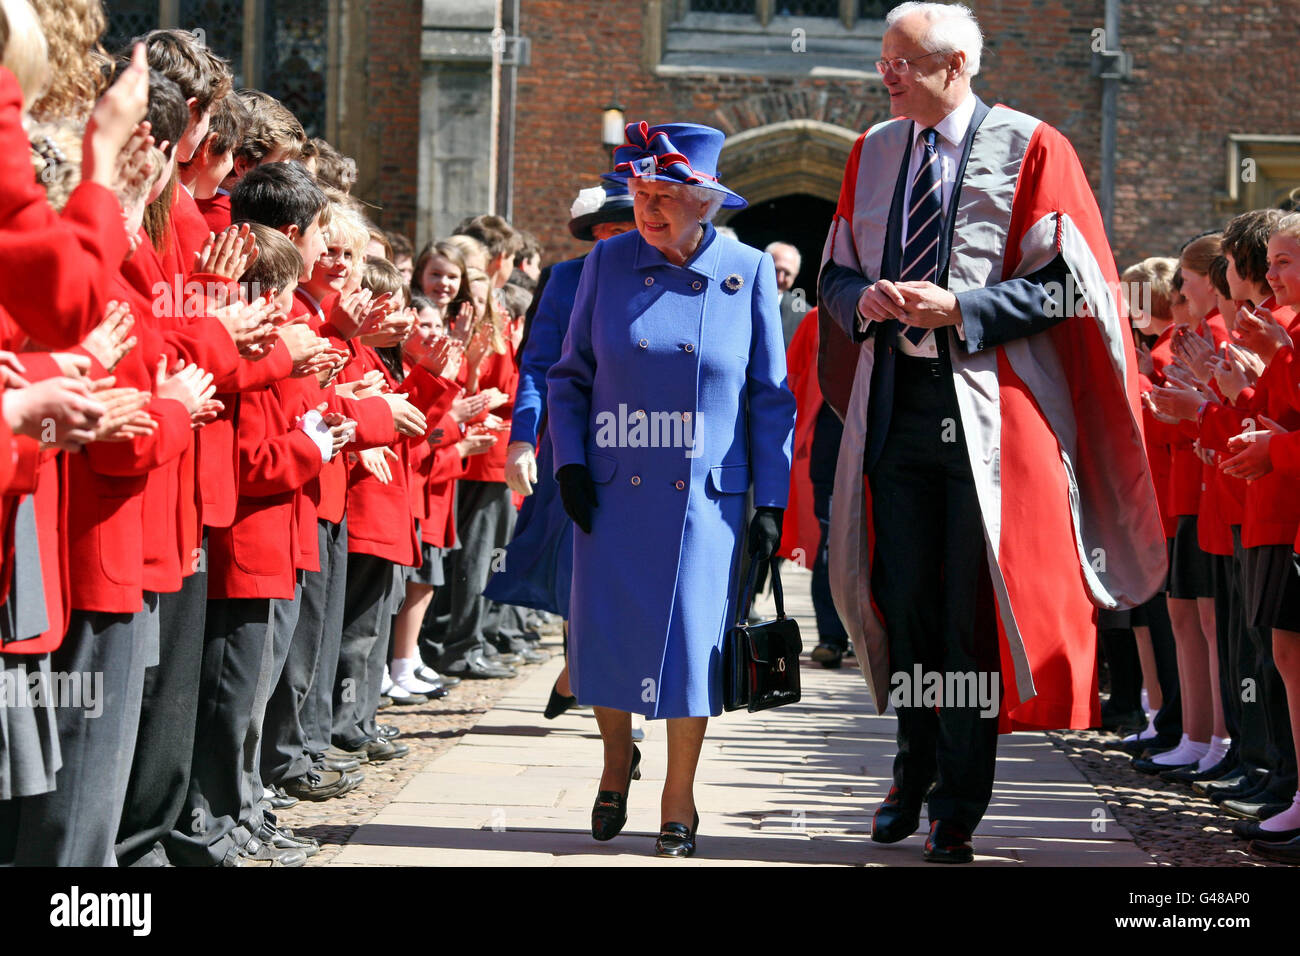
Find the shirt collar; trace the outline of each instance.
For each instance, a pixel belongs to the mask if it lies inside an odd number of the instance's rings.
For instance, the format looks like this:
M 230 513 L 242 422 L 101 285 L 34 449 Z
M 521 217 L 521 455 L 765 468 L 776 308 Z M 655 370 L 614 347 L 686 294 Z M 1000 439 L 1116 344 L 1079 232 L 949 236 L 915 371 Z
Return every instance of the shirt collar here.
M 721 243 L 715 241 L 716 231 L 712 223 L 706 221 L 703 225 L 704 233 L 699 246 L 688 261 L 681 267 L 710 279 L 716 279 Z M 635 268 L 642 269 L 675 265 L 667 260 L 660 251 L 645 241 L 643 236 L 639 238 L 635 261 Z
M 976 104 L 976 97 L 972 92 L 964 101 L 934 126 L 937 134 L 953 146 L 961 146 L 964 142 L 972 119 Z M 918 139 L 922 127 L 913 120 L 913 142 Z

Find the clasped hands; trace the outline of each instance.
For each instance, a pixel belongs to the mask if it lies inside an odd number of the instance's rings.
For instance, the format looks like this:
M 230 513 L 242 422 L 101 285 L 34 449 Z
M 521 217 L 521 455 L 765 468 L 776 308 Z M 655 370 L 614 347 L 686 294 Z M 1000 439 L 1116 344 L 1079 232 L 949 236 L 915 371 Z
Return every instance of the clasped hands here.
M 867 326 L 862 322 L 881 322 L 894 318 L 908 325 L 928 329 L 960 325 L 962 319 L 960 305 L 955 294 L 928 281 L 896 281 L 881 279 L 864 289 L 857 302 L 860 328 L 864 332 Z

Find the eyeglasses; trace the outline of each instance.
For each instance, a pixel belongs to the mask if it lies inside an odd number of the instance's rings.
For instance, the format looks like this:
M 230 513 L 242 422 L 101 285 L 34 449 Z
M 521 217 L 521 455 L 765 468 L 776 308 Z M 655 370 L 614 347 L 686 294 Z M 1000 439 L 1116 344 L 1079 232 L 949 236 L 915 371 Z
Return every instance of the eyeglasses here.
M 885 75 L 887 68 L 899 76 L 904 76 L 909 72 L 911 64 L 935 55 L 939 55 L 946 51 L 935 51 L 919 57 L 907 58 L 898 57 L 887 60 L 883 59 L 876 61 L 875 66 L 879 73 Z

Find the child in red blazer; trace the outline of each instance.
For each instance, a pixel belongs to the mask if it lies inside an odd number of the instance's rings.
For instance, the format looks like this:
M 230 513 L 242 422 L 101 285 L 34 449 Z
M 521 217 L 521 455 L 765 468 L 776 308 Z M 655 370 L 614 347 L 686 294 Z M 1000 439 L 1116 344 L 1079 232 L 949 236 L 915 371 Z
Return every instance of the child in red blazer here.
M 302 488 L 341 447 L 351 429 L 340 417 L 326 422 L 320 408 L 292 418 L 286 413 L 281 386 L 276 383 L 240 393 L 236 437 L 239 460 L 239 495 L 231 527 L 209 529 L 208 609 L 194 758 L 186 816 L 204 822 L 192 835 L 172 841 L 187 862 L 219 864 L 241 853 L 273 855 L 259 803 L 261 790 L 256 754 L 266 702 L 276 681 L 276 626 L 292 631 L 294 614 L 284 614 L 296 598 L 297 500 Z M 247 289 L 278 289 L 277 306 L 287 314 L 303 262 L 291 242 L 270 242 L 242 278 Z

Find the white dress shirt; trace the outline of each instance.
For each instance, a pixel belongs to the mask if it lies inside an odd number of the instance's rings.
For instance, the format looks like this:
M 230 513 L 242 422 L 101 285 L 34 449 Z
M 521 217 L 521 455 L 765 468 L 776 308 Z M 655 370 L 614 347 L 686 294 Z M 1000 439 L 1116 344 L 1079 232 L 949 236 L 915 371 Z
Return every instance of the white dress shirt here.
M 946 230 L 951 214 L 950 202 L 965 141 L 976 104 L 976 97 L 971 93 L 962 103 L 935 125 L 940 182 Z M 924 128 L 913 120 L 911 135 L 913 144 L 910 157 L 902 209 L 907 211 L 911 203 L 911 186 L 924 161 L 925 145 L 921 133 Z M 903 353 L 915 357 L 936 358 L 938 354 L 933 332 L 926 335 L 919 345 L 914 345 L 899 329 L 898 344 Z M 901 245 L 906 248 L 908 221 L 904 213 L 901 225 Z

